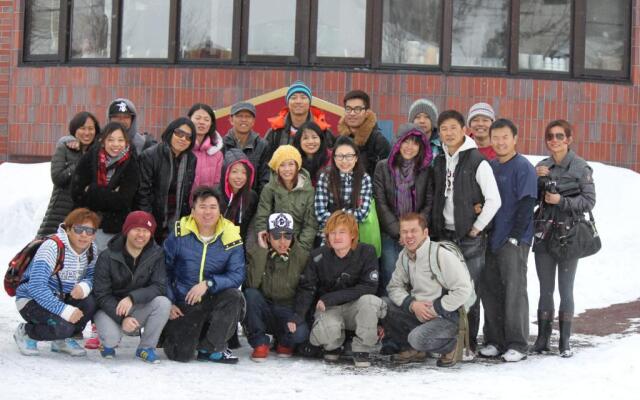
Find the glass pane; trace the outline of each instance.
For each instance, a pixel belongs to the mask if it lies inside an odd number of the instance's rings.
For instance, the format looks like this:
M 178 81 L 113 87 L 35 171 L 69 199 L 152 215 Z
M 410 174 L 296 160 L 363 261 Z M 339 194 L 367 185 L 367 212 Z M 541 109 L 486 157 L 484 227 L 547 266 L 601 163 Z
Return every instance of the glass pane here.
M 570 64 L 570 52 L 571 44 L 570 40 L 571 30 L 571 0 L 521 0 L 520 7 L 519 70 L 561 71 L 568 72 Z
M 182 2 L 181 11 L 180 33 L 181 43 L 180 53 L 182 58 L 187 59 L 230 59 L 232 55 L 233 0 L 191 0 Z
M 295 55 L 295 34 L 296 12 L 296 0 L 272 0 L 268 1 L 260 0 L 250 2 L 249 22 L 248 55 L 266 55 L 289 56 Z
M 363 58 L 365 54 L 366 6 L 366 0 L 353 0 L 349 1 L 333 0 L 318 0 L 318 13 L 317 34 L 316 55 L 322 57 L 348 57 Z
M 452 66 L 469 66 L 502 69 L 506 68 L 506 59 L 508 42 L 509 0 L 453 0 L 452 56 Z
M 74 0 L 72 9 L 71 56 L 74 58 L 109 58 L 111 45 L 110 41 L 111 35 L 111 26 L 112 0 Z
M 585 69 L 594 69 L 618 71 L 622 70 L 626 41 L 630 36 L 626 22 L 629 17 L 627 13 L 629 9 L 627 0 L 619 0 L 599 1 L 587 0 L 585 59 Z
M 382 62 L 398 64 L 418 64 L 435 65 L 439 64 L 442 0 L 384 0 L 383 11 Z
M 26 12 L 29 17 L 29 31 L 26 36 L 28 39 L 27 47 L 29 55 L 49 55 L 58 53 L 58 39 L 60 16 L 60 0 L 34 0 L 26 2 Z
M 123 2 L 122 19 L 121 58 L 168 58 L 168 53 L 170 0 L 126 0 Z

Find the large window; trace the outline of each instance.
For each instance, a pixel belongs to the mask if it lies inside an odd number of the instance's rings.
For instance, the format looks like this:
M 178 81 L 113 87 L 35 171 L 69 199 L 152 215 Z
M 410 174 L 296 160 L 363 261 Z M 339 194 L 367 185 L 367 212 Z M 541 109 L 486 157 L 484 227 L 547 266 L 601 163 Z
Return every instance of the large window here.
M 523 75 L 567 79 L 593 79 L 628 80 L 630 76 L 632 0 L 234 0 L 32 0 L 20 3 L 24 12 L 24 29 L 21 61 L 27 63 L 144 63 L 167 64 L 182 63 L 308 67 L 358 68 L 395 71 L 407 70 L 487 74 L 501 76 Z

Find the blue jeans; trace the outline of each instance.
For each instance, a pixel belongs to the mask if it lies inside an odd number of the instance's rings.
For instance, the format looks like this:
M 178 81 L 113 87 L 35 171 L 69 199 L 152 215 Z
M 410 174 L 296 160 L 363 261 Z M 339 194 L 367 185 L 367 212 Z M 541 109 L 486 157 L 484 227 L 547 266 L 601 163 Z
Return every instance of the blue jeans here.
M 295 313 L 293 306 L 279 305 L 267 300 L 259 289 L 247 288 L 244 293 L 247 304 L 247 309 L 244 324 L 248 341 L 251 346 L 255 348 L 260 345 L 269 345 L 269 339 L 267 333 L 273 334 L 280 345 L 287 347 L 292 347 L 307 340 L 309 336 L 309 331 L 308 327 L 305 323 L 297 325 L 295 333 L 292 334 L 287 327 L 287 323 L 292 320 Z
M 399 254 L 403 248 L 400 245 L 397 240 L 384 233 L 381 233 L 381 238 L 382 250 L 380 267 L 380 286 L 378 292 L 378 296 L 383 297 L 387 295 L 386 287 L 391 279 Z
M 52 313 L 42 307 L 34 300 L 29 301 L 19 312 L 26 322 L 25 331 L 30 338 L 39 341 L 48 341 L 65 339 L 71 337 L 76 334 L 81 333 L 88 321 L 91 320 L 96 310 L 96 301 L 92 294 L 81 300 L 72 299 L 68 294 L 63 302 L 76 307 L 83 312 L 83 317 L 74 324 L 65 320 L 59 316 Z

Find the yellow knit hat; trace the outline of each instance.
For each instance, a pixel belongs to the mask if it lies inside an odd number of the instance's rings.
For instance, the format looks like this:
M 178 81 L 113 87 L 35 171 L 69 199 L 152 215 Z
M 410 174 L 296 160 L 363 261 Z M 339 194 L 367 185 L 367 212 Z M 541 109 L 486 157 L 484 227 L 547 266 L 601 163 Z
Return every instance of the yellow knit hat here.
M 277 148 L 268 164 L 272 170 L 277 172 L 278 169 L 283 162 L 289 160 L 294 160 L 297 164 L 298 170 L 300 170 L 302 163 L 302 158 L 298 150 L 294 146 L 290 145 L 282 145 Z

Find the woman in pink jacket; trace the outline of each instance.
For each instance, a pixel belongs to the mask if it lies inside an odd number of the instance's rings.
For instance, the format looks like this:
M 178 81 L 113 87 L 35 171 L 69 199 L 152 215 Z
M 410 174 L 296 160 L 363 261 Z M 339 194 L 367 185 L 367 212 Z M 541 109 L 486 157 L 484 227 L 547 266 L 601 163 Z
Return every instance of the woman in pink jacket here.
M 216 119 L 214 111 L 208 105 L 201 103 L 197 103 L 192 106 L 188 112 L 188 116 L 194 124 L 196 128 L 196 140 L 192 152 L 197 156 L 196 175 L 192 188 L 192 192 L 198 187 L 204 185 L 217 187 L 221 179 L 221 171 L 224 157 L 222 152 L 223 146 L 222 138 L 216 130 Z

